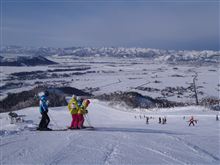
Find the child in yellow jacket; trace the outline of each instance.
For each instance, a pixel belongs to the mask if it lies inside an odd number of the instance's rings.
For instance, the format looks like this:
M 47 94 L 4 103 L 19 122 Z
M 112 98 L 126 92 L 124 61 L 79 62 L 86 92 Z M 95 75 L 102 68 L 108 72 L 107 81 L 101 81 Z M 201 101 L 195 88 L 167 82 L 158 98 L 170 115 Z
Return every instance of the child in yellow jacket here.
M 79 108 L 78 103 L 76 99 L 76 97 L 77 96 L 73 95 L 69 103 L 68 104 L 68 108 L 72 117 L 72 121 L 70 126 L 69 129 L 77 129 L 78 127 L 78 110 Z

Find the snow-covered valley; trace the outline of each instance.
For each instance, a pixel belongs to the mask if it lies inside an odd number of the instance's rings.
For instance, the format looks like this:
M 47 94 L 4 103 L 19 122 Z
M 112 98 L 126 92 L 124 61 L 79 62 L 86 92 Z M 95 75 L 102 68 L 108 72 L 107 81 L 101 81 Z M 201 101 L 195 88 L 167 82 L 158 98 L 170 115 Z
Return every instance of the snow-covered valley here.
M 1 84 L 1 96 L 4 97 L 10 92 L 11 93 L 27 90 L 39 85 L 68 86 L 74 87 L 91 93 L 97 95 L 119 91 L 135 91 L 139 93 L 153 97 L 158 97 L 181 102 L 194 102 L 192 86 L 193 80 L 196 73 L 198 74 L 196 84 L 198 87 L 198 96 L 200 100 L 207 97 L 219 97 L 220 84 L 219 83 L 219 66 L 215 64 L 211 65 L 175 65 L 162 62 L 154 61 L 142 58 L 124 58 L 102 57 L 86 57 L 64 56 L 58 56 L 54 56 L 48 57 L 49 60 L 60 63 L 56 65 L 31 67 L 23 66 L 24 67 L 7 66 L 3 66 L 1 72 L 2 83 Z
M 1 140 L 0 149 L 2 165 L 8 164 L 61 164 L 78 164 L 97 165 L 118 164 L 118 165 L 127 164 L 139 165 L 148 164 L 220 164 L 220 152 L 219 134 L 220 122 L 215 120 L 217 112 L 201 107 L 190 107 L 167 109 L 159 109 L 155 112 L 147 110 L 139 112 L 125 112 L 110 106 L 106 103 L 93 99 L 88 109 L 89 111 L 88 117 L 85 121 L 85 125 L 92 124 L 96 130 L 79 130 L 57 131 L 29 131 L 33 128 L 36 127 L 40 119 L 40 115 L 38 107 L 28 108 L 15 112 L 22 117 L 24 122 L 14 124 L 10 124 L 7 113 L 2 113 L 0 118 L 1 128 L 1 132 L 0 136 Z M 50 127 L 54 129 L 66 128 L 72 120 L 66 107 L 57 107 L 55 108 L 50 108 L 49 114 L 51 118 Z M 199 122 L 194 126 L 188 126 L 188 121 L 191 114 Z M 158 124 L 158 117 L 166 116 L 167 120 L 167 124 Z M 150 117 L 149 124 L 146 124 L 146 116 Z
M 118 102 L 103 102 L 93 99 L 88 109 L 90 113 L 86 119 L 85 124 L 95 126 L 95 130 L 42 131 L 31 131 L 37 127 L 41 116 L 37 107 L 31 107 L 20 110 L 13 107 L 15 111 L 24 121 L 11 124 L 7 113 L 0 113 L 0 137 L 1 141 L 0 148 L 0 162 L 2 165 L 21 164 L 60 164 L 107 165 L 114 164 L 121 165 L 130 164 L 134 165 L 159 164 L 220 164 L 220 122 L 216 120 L 216 115 L 219 115 L 219 111 L 214 111 L 209 109 L 209 103 L 202 100 L 208 98 L 215 101 L 212 105 L 218 105 L 220 88 L 219 77 L 219 65 L 218 61 L 210 63 L 189 63 L 186 61 L 196 57 L 197 53 L 184 52 L 174 53 L 175 57 L 169 56 L 169 59 L 162 59 L 168 56 L 159 56 L 161 52 L 154 59 L 135 57 L 125 56 L 116 57 L 101 55 L 100 57 L 95 50 L 90 56 L 89 51 L 86 51 L 86 56 L 82 56 L 69 54 L 50 54 L 47 59 L 56 63 L 51 65 L 37 66 L 2 66 L 0 71 L 1 81 L 0 92 L 1 100 L 11 93 L 18 93 L 24 91 L 30 92 L 33 88 L 40 86 L 51 87 L 71 87 L 79 89 L 85 92 L 90 93 L 92 97 L 96 97 L 111 94 L 117 92 L 123 96 L 123 92 L 136 92 L 145 96 L 188 104 L 188 106 L 169 108 L 155 108 L 148 109 L 127 107 L 120 99 Z M 71 118 L 66 106 L 60 107 L 50 107 L 49 113 L 51 120 L 49 127 L 53 129 L 63 129 L 70 125 Z M 193 88 L 193 80 L 197 74 L 196 84 L 200 106 L 195 106 L 195 98 Z M 195 126 L 188 126 L 188 119 L 193 115 L 198 122 Z M 158 117 L 167 117 L 167 124 L 158 124 Z M 219 51 L 216 56 L 212 51 L 210 57 L 207 53 L 208 58 L 213 56 L 215 60 L 219 58 Z M 188 54 L 187 59 L 182 63 L 182 57 L 181 53 Z M 18 105 L 24 105 L 23 102 L 31 100 L 18 101 Z M 10 105 L 14 100 L 10 101 L 1 105 Z M 202 60 L 206 52 L 202 52 L 200 60 Z M 146 117 L 149 117 L 149 124 L 146 124 Z M 169 63 L 166 61 L 172 61 L 175 63 Z M 8 111 L 11 108 L 6 106 Z M 174 59 L 180 59 L 178 62 Z

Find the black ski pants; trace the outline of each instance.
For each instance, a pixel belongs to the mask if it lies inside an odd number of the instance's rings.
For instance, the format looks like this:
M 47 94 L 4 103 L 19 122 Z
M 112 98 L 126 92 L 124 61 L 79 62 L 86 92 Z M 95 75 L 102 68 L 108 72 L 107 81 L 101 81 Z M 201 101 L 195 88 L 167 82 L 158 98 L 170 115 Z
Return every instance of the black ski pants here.
M 192 123 L 193 127 L 195 125 L 194 122 L 190 122 L 189 125 L 190 127 Z
M 50 121 L 50 119 L 46 111 L 41 113 L 42 117 L 39 125 L 39 128 L 47 128 Z

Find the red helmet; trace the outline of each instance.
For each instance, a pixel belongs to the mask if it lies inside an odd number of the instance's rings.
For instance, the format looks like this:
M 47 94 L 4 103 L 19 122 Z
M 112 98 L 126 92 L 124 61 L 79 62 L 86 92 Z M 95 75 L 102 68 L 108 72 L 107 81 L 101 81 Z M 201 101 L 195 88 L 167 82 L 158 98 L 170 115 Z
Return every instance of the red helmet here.
M 90 104 L 90 100 L 87 99 L 87 100 L 84 101 L 89 105 Z
M 85 108 L 89 106 L 88 105 L 90 104 L 90 101 L 87 99 L 83 101 L 83 105 Z

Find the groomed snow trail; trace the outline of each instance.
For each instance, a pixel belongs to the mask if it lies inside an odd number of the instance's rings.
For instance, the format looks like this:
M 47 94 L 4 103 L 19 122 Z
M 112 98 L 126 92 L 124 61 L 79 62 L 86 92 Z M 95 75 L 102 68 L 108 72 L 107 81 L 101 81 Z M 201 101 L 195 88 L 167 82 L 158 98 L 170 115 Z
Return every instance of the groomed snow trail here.
M 189 127 L 187 122 L 182 117 L 184 112 L 178 115 L 178 110 L 176 115 L 167 115 L 168 123 L 164 125 L 158 124 L 157 116 L 149 115 L 155 117 L 150 120 L 147 126 L 143 117 L 141 120 L 133 117 L 138 114 L 119 111 L 110 107 L 106 104 L 93 99 L 89 110 L 89 118 L 93 126 L 95 126 L 96 130 L 52 131 L 45 132 L 35 131 L 30 131 L 29 129 L 36 126 L 40 120 L 39 116 L 38 108 L 29 108 L 16 112 L 21 115 L 25 115 L 24 119 L 24 123 L 19 123 L 15 125 L 10 124 L 6 114 L 1 114 L 1 131 L 0 135 L 1 141 L 0 147 L 1 157 L 0 165 L 23 164 L 34 164 L 53 165 L 57 164 L 61 165 L 66 164 L 101 165 L 112 165 L 131 164 L 135 165 L 152 164 L 176 164 L 180 165 L 193 164 L 220 164 L 219 141 L 219 126 L 220 122 L 215 121 L 215 114 L 212 112 L 208 115 L 198 111 L 199 123 L 194 127 Z M 68 113 L 67 107 L 50 108 L 51 123 L 50 127 L 54 128 L 64 128 L 70 123 L 71 119 Z

